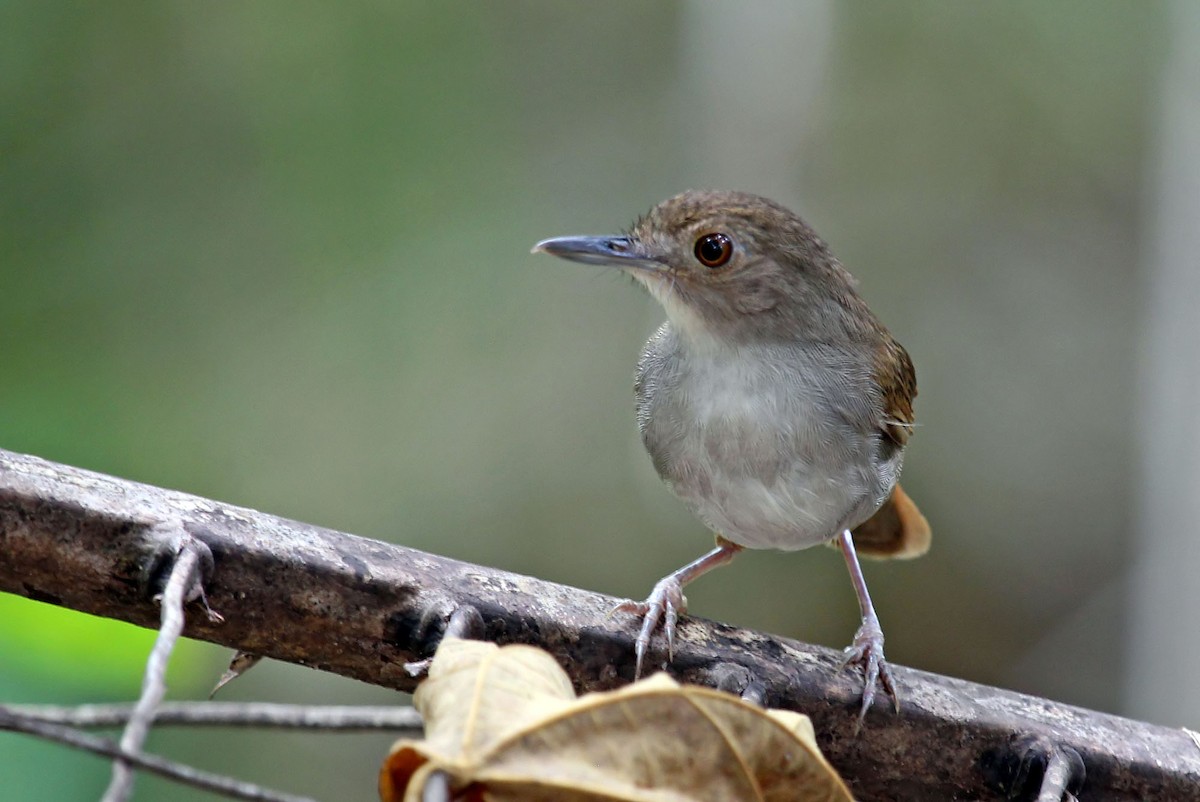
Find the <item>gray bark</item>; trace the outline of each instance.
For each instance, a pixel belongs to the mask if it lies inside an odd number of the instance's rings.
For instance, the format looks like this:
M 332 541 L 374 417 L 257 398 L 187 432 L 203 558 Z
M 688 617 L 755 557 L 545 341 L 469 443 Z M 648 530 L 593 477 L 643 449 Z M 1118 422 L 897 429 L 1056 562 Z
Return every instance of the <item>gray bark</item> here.
M 202 498 L 109 477 L 0 450 L 0 590 L 148 627 L 158 626 L 158 612 L 151 598 L 173 551 L 160 535 L 177 524 L 210 546 L 215 562 L 207 587 L 209 604 L 226 618 L 220 625 L 199 614 L 189 615 L 185 635 L 406 691 L 417 685 L 403 664 L 429 655 L 451 611 L 470 605 L 480 614 L 483 638 L 501 643 L 530 643 L 553 653 L 581 691 L 615 688 L 633 678 L 633 625 L 623 615 L 607 616 L 618 599 L 295 522 Z M 861 800 L 902 800 L 1036 798 L 1044 765 L 1073 765 L 1081 758 L 1087 777 L 1078 793 L 1080 800 L 1200 800 L 1200 748 L 1187 733 L 902 667 L 893 668 L 903 708 L 898 716 L 880 699 L 857 736 L 854 731 L 861 691 L 859 675 L 840 668 L 838 652 L 688 616 L 683 620 L 672 672 L 680 681 L 716 685 L 812 716 L 821 747 Z M 1021 794 L 1005 797 L 1015 783 Z

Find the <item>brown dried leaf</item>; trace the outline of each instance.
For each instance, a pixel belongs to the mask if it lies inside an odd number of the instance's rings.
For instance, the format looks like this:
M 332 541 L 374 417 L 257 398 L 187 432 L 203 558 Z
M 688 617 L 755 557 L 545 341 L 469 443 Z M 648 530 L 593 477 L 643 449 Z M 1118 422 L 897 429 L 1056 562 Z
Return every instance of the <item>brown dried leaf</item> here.
M 842 782 L 820 755 L 808 717 L 787 711 L 765 711 L 728 694 L 694 686 L 680 686 L 663 673 L 619 690 L 575 698 L 568 677 L 548 654 L 532 647 L 447 639 L 438 650 L 428 678 L 419 688 L 413 702 L 426 718 L 427 736 L 423 741 L 401 740 L 394 747 L 379 777 L 383 802 L 419 802 L 425 784 L 435 771 L 448 775 L 455 798 L 493 802 L 564 800 L 571 802 L 703 802 L 723 800 L 762 800 L 772 802 L 842 802 L 853 800 Z
M 219 679 L 209 694 L 210 701 L 216 693 L 229 683 L 243 675 L 261 661 L 263 656 L 247 652 L 237 651 L 231 660 L 229 667 Z

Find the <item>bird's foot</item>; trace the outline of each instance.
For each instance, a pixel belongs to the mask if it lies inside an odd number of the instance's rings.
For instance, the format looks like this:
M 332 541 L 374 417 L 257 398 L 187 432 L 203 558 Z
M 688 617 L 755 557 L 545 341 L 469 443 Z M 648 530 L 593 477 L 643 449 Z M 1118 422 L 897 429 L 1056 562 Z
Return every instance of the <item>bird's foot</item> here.
M 843 653 L 842 668 L 852 664 L 861 664 L 864 676 L 864 685 L 862 697 L 862 705 L 858 721 L 860 727 L 875 698 L 877 682 L 891 699 L 898 714 L 900 707 L 889 667 L 884 657 L 884 639 L 882 630 L 877 619 L 873 614 L 864 619 L 851 644 Z
M 686 599 L 683 594 L 681 582 L 674 574 L 659 581 L 645 601 L 641 602 L 627 601 L 616 606 L 612 611 L 630 613 L 642 616 L 642 624 L 635 642 L 636 665 L 635 670 L 635 680 L 640 677 L 645 657 L 654 631 L 661 625 L 666 640 L 668 659 L 668 664 L 673 658 L 674 641 L 678 617 L 686 612 Z

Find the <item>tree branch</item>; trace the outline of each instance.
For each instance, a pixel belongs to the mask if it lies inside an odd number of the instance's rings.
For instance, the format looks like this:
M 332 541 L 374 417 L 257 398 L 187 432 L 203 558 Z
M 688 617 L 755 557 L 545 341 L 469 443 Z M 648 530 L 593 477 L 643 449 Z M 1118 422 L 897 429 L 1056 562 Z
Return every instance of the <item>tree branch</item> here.
M 565 667 L 580 690 L 612 688 L 633 679 L 633 628 L 608 613 L 618 599 L 294 522 L 242 508 L 0 451 L 0 590 L 149 627 L 158 625 L 143 569 L 159 550 L 154 525 L 174 518 L 212 550 L 215 566 L 208 597 L 228 620 L 222 625 L 191 617 L 186 635 L 406 691 L 416 684 L 403 665 L 430 654 L 451 611 L 469 605 L 481 614 L 484 638 L 501 643 L 525 642 L 547 649 Z M 682 681 L 718 686 L 760 697 L 770 706 L 799 710 L 812 716 L 821 747 L 861 799 L 1005 798 L 1014 784 L 1019 798 L 1037 798 L 1048 753 L 1023 747 L 1032 738 L 1079 754 L 1086 770 L 1080 800 L 1194 800 L 1200 787 L 1200 750 L 1186 733 L 902 667 L 893 670 L 904 707 L 898 716 L 878 703 L 857 738 L 853 734 L 861 683 L 853 673 L 840 671 L 838 652 L 687 616 L 681 623 L 672 674 Z

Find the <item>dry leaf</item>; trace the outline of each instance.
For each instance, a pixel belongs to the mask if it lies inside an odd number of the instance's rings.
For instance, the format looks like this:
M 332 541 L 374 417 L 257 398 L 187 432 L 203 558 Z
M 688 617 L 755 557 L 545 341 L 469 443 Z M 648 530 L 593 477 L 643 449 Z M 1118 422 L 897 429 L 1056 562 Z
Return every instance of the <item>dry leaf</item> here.
M 263 656 L 247 652 L 237 651 L 231 660 L 229 667 L 221 676 L 209 695 L 210 701 L 216 693 L 229 683 L 243 675 L 261 661 Z
M 491 802 L 562 800 L 573 802 L 713 802 L 768 800 L 772 802 L 853 802 L 848 790 L 819 753 L 808 717 L 786 711 L 765 711 L 728 694 L 694 686 L 681 686 L 662 673 L 617 691 L 575 697 L 567 675 L 547 653 L 527 645 L 499 647 L 485 642 L 448 639 L 439 648 L 426 681 L 419 687 L 413 702 L 426 719 L 426 739 L 398 741 L 381 771 L 380 790 L 383 802 L 419 802 L 425 785 L 436 771 L 448 775 L 454 798 Z

